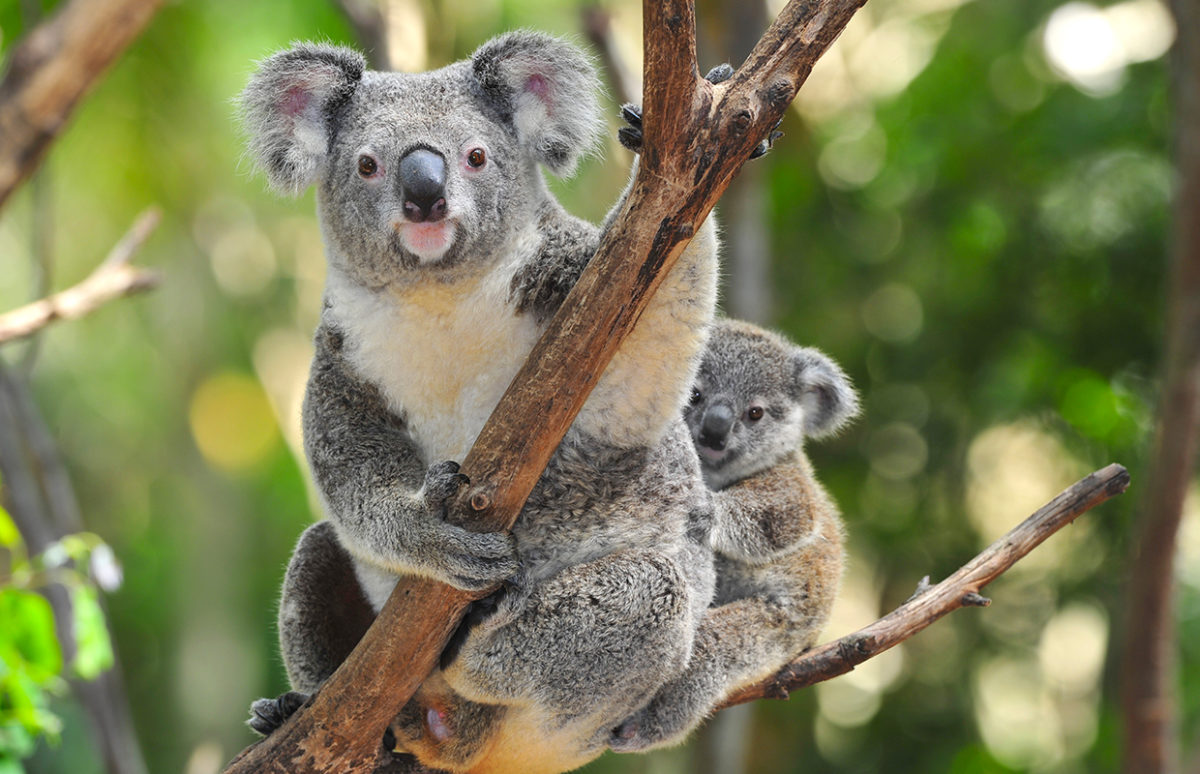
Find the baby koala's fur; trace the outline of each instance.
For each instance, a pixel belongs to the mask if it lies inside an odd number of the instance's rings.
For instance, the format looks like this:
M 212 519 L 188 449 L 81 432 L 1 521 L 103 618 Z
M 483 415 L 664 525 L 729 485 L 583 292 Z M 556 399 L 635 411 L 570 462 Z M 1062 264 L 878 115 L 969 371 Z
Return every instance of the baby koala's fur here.
M 858 412 L 858 400 L 846 376 L 834 362 L 815 349 L 798 347 L 778 335 L 745 322 L 724 319 L 714 325 L 685 418 L 699 454 L 706 483 L 714 489 L 715 511 L 712 539 L 718 582 L 715 600 L 700 624 L 686 672 L 668 682 L 652 701 L 615 730 L 610 746 L 624 752 L 677 744 L 731 692 L 769 676 L 813 643 L 828 618 L 842 573 L 843 531 L 837 508 L 815 477 L 802 447 L 804 437 L 820 437 L 836 431 Z

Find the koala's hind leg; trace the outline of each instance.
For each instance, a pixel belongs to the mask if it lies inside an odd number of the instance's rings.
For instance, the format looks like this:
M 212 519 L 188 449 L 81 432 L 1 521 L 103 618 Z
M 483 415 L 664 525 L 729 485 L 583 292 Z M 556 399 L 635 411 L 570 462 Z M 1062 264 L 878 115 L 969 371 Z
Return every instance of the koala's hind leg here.
M 841 578 L 843 555 L 840 519 L 830 511 L 820 517 L 813 538 L 772 561 L 754 564 L 717 556 L 718 605 L 708 610 L 698 627 L 690 661 L 682 674 L 668 682 L 646 706 L 636 712 L 614 730 L 609 745 L 618 752 L 632 752 L 676 744 L 697 727 L 723 698 L 739 688 L 771 675 L 814 643 L 829 616 Z
M 617 752 L 635 752 L 677 744 L 699 725 L 730 690 L 770 674 L 776 665 L 786 661 L 791 640 L 788 614 L 777 606 L 757 599 L 744 599 L 708 610 L 697 631 L 690 660 L 684 672 L 667 683 L 646 705 L 617 726 L 612 733 L 609 746 Z
M 452 688 L 473 701 L 501 704 L 531 703 L 544 708 L 553 721 L 562 724 L 591 715 L 615 722 L 643 704 L 667 678 L 680 672 L 686 662 L 693 634 L 689 610 L 689 589 L 676 560 L 657 551 L 625 551 L 569 567 L 533 587 L 527 595 L 517 592 L 505 598 L 494 616 L 478 625 L 466 639 L 456 659 L 445 667 L 445 675 Z
M 281 649 L 292 690 L 275 699 L 260 699 L 252 704 L 250 726 L 265 735 L 281 725 L 336 669 L 352 650 L 374 619 L 374 614 L 359 585 L 350 556 L 338 542 L 331 522 L 323 521 L 308 528 L 300 538 L 289 564 L 283 587 L 278 622 Z

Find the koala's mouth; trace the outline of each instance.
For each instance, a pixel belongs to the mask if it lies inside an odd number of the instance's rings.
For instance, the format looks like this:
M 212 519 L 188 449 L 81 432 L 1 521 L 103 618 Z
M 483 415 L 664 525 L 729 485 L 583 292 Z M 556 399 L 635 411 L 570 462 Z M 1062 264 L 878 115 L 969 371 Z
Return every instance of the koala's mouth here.
M 696 446 L 703 466 L 712 469 L 716 469 L 721 467 L 728 463 L 735 454 L 733 449 L 726 447 L 722 449 L 716 449 L 699 442 Z
M 415 255 L 421 263 L 432 263 L 441 260 L 454 244 L 457 234 L 457 225 L 451 218 L 434 222 L 413 223 L 409 222 L 400 224 L 396 227 L 401 245 L 407 251 Z

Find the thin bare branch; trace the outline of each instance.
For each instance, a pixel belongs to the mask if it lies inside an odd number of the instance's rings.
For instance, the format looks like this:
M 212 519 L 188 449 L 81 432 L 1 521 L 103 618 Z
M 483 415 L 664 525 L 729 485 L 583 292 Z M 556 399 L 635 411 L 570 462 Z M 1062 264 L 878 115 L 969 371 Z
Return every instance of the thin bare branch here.
M 49 145 L 64 127 L 77 104 L 107 69 L 141 32 L 161 4 L 163 0 L 74 0 L 23 38 L 13 50 L 0 86 L 0 207 L 12 193 L 36 168 Z
M 15 310 L 0 315 L 0 344 L 28 336 L 57 320 L 78 318 L 87 314 L 112 300 L 149 289 L 158 284 L 160 278 L 157 272 L 128 265 L 130 260 L 159 222 L 160 214 L 155 208 L 141 214 L 127 233 L 91 275 L 71 288 Z
M 767 680 L 735 692 L 721 706 L 727 707 L 762 698 L 786 698 L 791 692 L 832 678 L 853 670 L 857 665 L 911 637 L 948 613 L 965 606 L 983 606 L 990 602 L 978 592 L 1057 531 L 1091 508 L 1125 491 L 1129 484 L 1129 474 L 1123 466 L 1112 464 L 1080 480 L 990 546 L 952 575 L 933 587 L 923 581 L 915 595 L 890 614 L 863 629 L 808 651 Z

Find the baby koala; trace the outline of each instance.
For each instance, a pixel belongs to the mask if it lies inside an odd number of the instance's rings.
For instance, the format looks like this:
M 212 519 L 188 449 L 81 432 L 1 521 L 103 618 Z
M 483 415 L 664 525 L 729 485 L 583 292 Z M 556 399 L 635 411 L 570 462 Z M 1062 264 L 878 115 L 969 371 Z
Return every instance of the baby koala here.
M 697 448 L 706 484 L 714 491 L 715 513 L 711 539 L 717 572 L 717 593 L 698 630 L 687 670 L 666 684 L 649 704 L 615 729 L 610 744 L 614 750 L 630 752 L 677 744 L 731 692 L 769 676 L 813 644 L 828 617 L 842 575 L 843 531 L 837 508 L 814 475 L 802 447 L 803 438 L 827 436 L 844 426 L 858 411 L 858 399 L 846 375 L 831 359 L 814 349 L 795 346 L 781 336 L 743 321 L 721 320 L 715 323 L 684 418 Z

